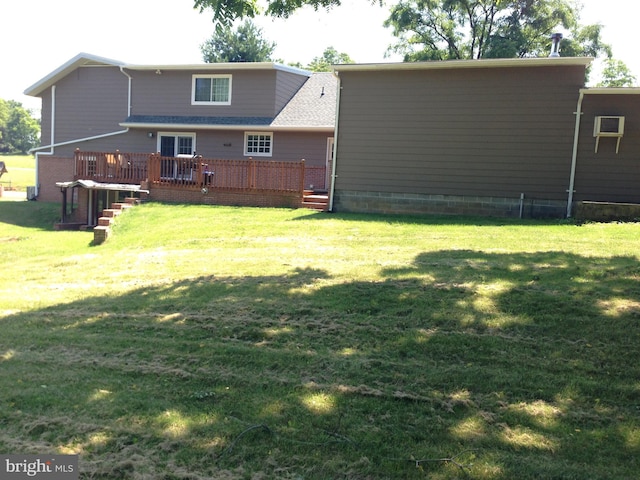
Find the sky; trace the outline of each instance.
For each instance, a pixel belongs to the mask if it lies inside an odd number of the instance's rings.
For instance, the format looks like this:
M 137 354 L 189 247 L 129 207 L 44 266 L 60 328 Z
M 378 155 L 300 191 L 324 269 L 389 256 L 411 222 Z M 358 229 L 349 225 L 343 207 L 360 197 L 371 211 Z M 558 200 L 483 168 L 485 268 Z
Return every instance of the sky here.
M 22 94 L 26 89 L 81 52 L 87 53 L 132 64 L 190 64 L 203 62 L 199 46 L 213 35 L 214 28 L 209 11 L 200 12 L 193 8 L 193 0 L 112 0 L 106 1 L 84 0 L 40 0 L 18 1 L 3 0 L 0 6 L 0 98 L 19 101 L 27 108 L 37 111 L 40 107 L 40 100 Z M 343 0 L 342 5 L 327 12 L 306 7 L 285 20 L 261 17 L 253 20 L 262 29 L 264 38 L 277 44 L 273 57 L 287 63 L 296 61 L 306 66 L 313 58 L 321 56 L 327 47 L 332 46 L 339 52 L 347 53 L 356 63 L 370 63 L 400 61 L 399 56 L 386 56 L 387 49 L 395 40 L 390 31 L 382 26 L 393 0 L 386 0 L 387 5 L 381 7 L 366 0 Z M 625 62 L 640 81 L 640 56 L 636 48 L 640 34 L 637 23 L 638 0 L 582 0 L 581 24 L 602 23 L 604 41 L 612 45 L 614 57 Z

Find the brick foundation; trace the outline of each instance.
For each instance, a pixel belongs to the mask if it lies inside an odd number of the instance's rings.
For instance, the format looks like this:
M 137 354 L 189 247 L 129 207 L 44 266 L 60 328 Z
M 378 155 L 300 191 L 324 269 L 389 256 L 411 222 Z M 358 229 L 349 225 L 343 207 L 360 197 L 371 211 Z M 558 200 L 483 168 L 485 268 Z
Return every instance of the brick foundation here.
M 151 185 L 150 188 L 149 200 L 170 203 L 181 203 L 196 204 L 242 206 L 269 207 L 276 207 L 299 208 L 302 202 L 302 197 L 301 193 L 282 193 L 259 191 L 221 191 L 213 189 L 204 190 L 196 189 L 173 188 L 169 187 Z

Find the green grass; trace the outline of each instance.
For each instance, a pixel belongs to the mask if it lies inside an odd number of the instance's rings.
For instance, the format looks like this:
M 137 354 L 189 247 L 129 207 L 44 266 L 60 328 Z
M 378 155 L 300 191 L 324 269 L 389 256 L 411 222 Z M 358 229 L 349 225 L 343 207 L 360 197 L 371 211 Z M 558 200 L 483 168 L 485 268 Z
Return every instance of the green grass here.
M 35 185 L 35 157 L 24 155 L 0 155 L 0 160 L 5 162 L 8 173 L 3 174 L 0 180 L 0 184 L 6 189 L 10 188 L 15 190 L 26 191 L 27 186 Z
M 111 238 L 103 246 L 91 246 L 91 232 L 54 232 L 51 228 L 59 206 L 35 202 L 8 202 L 0 210 L 1 267 L 0 306 L 0 451 L 10 453 L 78 453 L 83 478 L 122 479 L 337 479 L 515 479 L 630 479 L 640 471 L 640 224 L 585 224 L 435 217 L 396 217 L 316 213 L 300 210 L 145 204 L 119 217 Z

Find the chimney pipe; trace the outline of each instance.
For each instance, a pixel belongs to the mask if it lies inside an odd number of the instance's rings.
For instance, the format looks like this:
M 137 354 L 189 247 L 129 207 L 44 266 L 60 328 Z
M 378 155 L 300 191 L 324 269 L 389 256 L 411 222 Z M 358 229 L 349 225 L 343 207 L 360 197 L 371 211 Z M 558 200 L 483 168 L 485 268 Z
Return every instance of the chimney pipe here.
M 563 37 L 562 33 L 555 33 L 551 35 L 552 45 L 551 52 L 549 56 L 550 57 L 560 57 L 560 43 Z

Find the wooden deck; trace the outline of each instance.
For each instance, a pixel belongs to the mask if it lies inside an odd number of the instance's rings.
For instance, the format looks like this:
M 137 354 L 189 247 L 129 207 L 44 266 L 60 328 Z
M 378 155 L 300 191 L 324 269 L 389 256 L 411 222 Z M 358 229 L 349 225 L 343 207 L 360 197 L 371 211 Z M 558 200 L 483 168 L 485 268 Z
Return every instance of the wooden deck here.
M 252 158 L 236 160 L 205 158 L 201 156 L 175 157 L 164 157 L 159 154 L 147 154 L 120 152 L 88 152 L 75 150 L 75 180 L 91 180 L 104 183 L 140 184 L 147 181 L 149 186 L 158 185 L 189 189 L 248 190 L 257 190 L 286 193 L 298 192 L 302 195 L 306 184 L 312 184 L 325 175 L 323 167 L 306 168 L 304 160 L 296 161 L 257 160 Z

